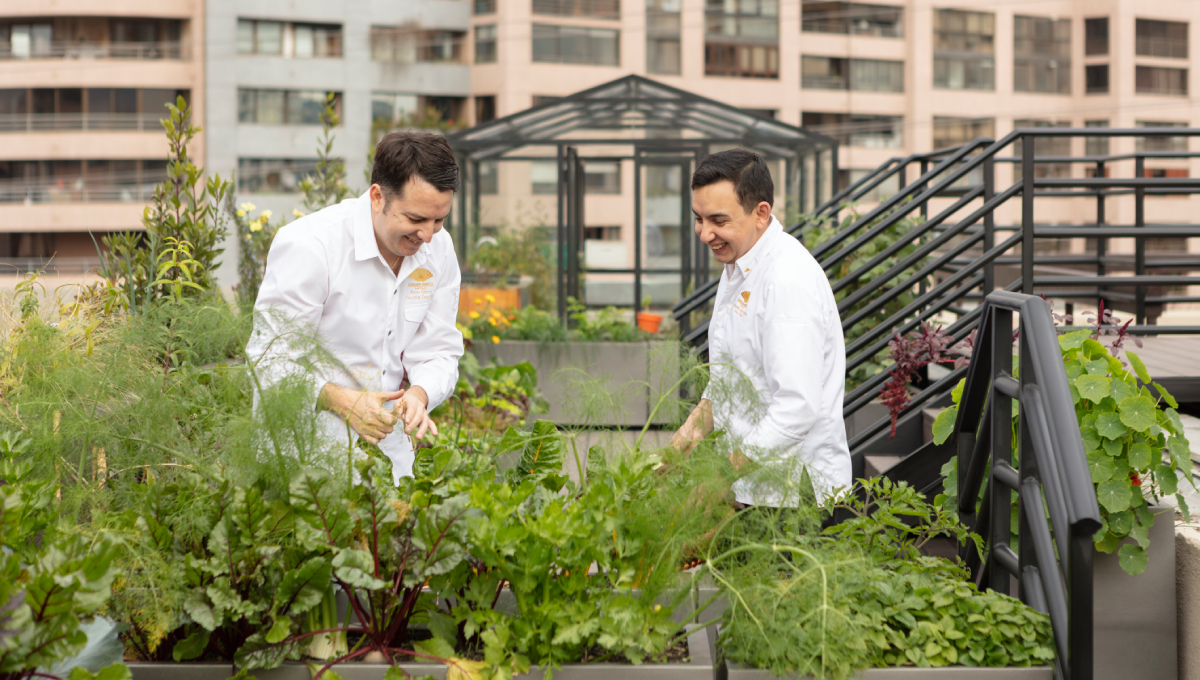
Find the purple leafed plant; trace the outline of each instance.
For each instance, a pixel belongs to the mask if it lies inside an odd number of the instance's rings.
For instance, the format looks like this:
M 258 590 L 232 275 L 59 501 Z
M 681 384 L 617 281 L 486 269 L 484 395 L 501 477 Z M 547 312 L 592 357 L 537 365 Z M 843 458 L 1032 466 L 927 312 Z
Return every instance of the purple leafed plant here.
M 905 336 L 895 335 L 889 343 L 890 357 L 894 364 L 890 372 L 890 377 L 881 390 L 881 400 L 889 408 L 891 429 L 890 437 L 895 438 L 898 417 L 910 401 L 907 389 L 908 385 L 919 370 L 930 364 L 947 363 L 955 362 L 948 352 L 954 340 L 943 328 L 931 326 L 923 322 L 920 329 Z

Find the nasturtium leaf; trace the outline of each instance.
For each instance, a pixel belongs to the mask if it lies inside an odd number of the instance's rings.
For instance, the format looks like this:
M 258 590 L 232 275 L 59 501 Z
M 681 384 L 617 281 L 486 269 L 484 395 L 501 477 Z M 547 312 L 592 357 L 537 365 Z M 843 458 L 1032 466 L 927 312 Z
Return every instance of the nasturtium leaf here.
M 1081 397 L 1077 387 L 1073 381 L 1068 384 L 1073 404 L 1077 405 L 1081 402 Z
M 1115 471 L 1115 465 L 1112 458 L 1101 451 L 1092 451 L 1087 454 L 1088 463 L 1093 478 L 1093 482 L 1098 484 L 1111 479 Z
M 1134 539 L 1141 547 L 1148 548 L 1150 543 L 1149 532 L 1151 525 L 1138 522 L 1132 528 L 1130 532 L 1130 537 Z
M 1090 331 L 1086 330 L 1081 330 L 1064 334 L 1058 337 L 1059 343 L 1062 350 L 1078 349 L 1083 345 L 1084 341 L 1088 339 L 1090 335 Z
M 1132 445 L 1129 452 L 1129 463 L 1133 468 L 1141 470 L 1148 468 L 1151 464 L 1152 460 L 1152 449 L 1146 442 L 1139 442 Z
M 205 650 L 209 644 L 210 636 L 209 631 L 201 627 L 197 627 L 191 634 L 176 643 L 172 649 L 172 657 L 177 662 L 187 661 L 199 657 Z
M 1081 375 L 1085 373 L 1083 366 L 1077 362 L 1072 361 L 1072 362 L 1065 366 L 1065 371 L 1068 377 L 1069 381 L 1073 381 Z
M 1117 550 L 1120 544 L 1120 539 L 1109 530 L 1101 540 L 1095 542 L 1095 546 L 1098 551 L 1106 554 L 1110 554 Z
M 1147 566 L 1148 555 L 1143 547 L 1130 543 L 1121 546 L 1119 552 L 1119 563 L 1122 569 L 1127 573 L 1135 576 L 1143 572 Z
M 1102 438 L 1094 427 L 1081 426 L 1080 430 L 1083 442 L 1085 447 L 1085 451 L 1095 451 L 1101 448 Z
M 1124 443 L 1120 440 L 1109 440 L 1107 439 L 1103 441 L 1103 449 L 1107 455 L 1116 458 L 1121 454 L 1124 449 Z
M 1134 387 L 1129 385 L 1124 379 L 1118 378 L 1114 378 L 1110 385 L 1111 396 L 1118 404 L 1126 398 L 1136 396 L 1136 391 Z
M 1190 510 L 1185 498 L 1182 494 L 1176 494 L 1175 497 L 1177 505 L 1177 508 L 1181 513 L 1185 522 L 1190 522 Z
M 957 407 L 950 407 L 943 410 L 939 413 L 932 426 L 932 432 L 935 444 L 939 445 L 945 442 L 953 433 L 958 411 Z
M 1097 418 L 1096 430 L 1099 435 L 1107 439 L 1114 440 L 1124 435 L 1128 432 L 1128 428 L 1122 422 L 1121 418 L 1115 413 L 1108 412 L 1099 414 Z M 1115 384 L 1120 381 L 1114 381 Z
M 1132 485 L 1128 478 L 1116 477 L 1097 484 L 1097 498 L 1101 506 L 1110 512 L 1118 512 L 1129 508 L 1132 498 Z
M 1186 439 L 1180 435 L 1176 435 L 1168 439 L 1168 447 L 1171 458 L 1177 468 L 1183 471 L 1185 475 L 1191 476 L 1192 470 L 1192 464 L 1190 447 Z
M 1087 373 L 1093 375 L 1107 375 L 1109 372 L 1109 365 L 1106 359 L 1102 358 L 1085 362 L 1083 365 Z
M 1127 351 L 1126 354 L 1130 362 L 1140 381 L 1147 384 L 1151 383 L 1151 377 L 1145 365 L 1137 354 L 1132 351 Z
M 1178 480 L 1175 470 L 1170 465 L 1159 465 L 1156 470 L 1155 478 L 1163 494 L 1168 495 L 1172 495 L 1177 492 Z
M 1127 510 L 1109 514 L 1108 518 L 1108 524 L 1109 530 L 1119 537 L 1128 534 L 1132 529 L 1134 525 L 1134 512 Z
M 1178 408 L 1178 403 L 1171 393 L 1167 389 L 1157 382 L 1152 383 L 1154 389 L 1167 404 L 1172 408 Z
M 1083 341 L 1082 350 L 1083 354 L 1088 358 L 1107 356 L 1108 352 L 1107 348 L 1102 344 L 1094 339 L 1088 338 Z
M 1110 394 L 1110 380 L 1108 377 L 1088 374 L 1080 376 L 1074 383 L 1081 397 L 1094 403 L 1098 403 Z
M 1175 408 L 1169 408 L 1165 410 L 1165 415 L 1167 420 L 1176 434 L 1184 434 L 1184 427 L 1181 419 Z
M 951 393 L 953 404 L 960 404 L 962 395 L 965 385 L 965 377 L 956 384 Z
M 1155 424 L 1155 415 L 1156 405 L 1153 400 L 1143 396 L 1129 397 L 1120 402 L 1119 406 L 1121 422 L 1138 432 L 1146 431 Z

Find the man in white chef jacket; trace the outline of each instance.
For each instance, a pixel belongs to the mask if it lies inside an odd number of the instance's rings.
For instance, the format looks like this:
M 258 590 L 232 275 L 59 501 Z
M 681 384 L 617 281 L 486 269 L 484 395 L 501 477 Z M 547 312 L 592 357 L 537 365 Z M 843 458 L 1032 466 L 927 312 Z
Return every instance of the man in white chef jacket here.
M 272 385 L 293 374 L 311 382 L 320 426 L 329 442 L 351 443 L 357 436 L 378 446 L 392 461 L 394 477 L 411 476 L 414 454 L 409 435 L 438 434 L 428 412 L 452 395 L 464 342 L 455 325 L 461 277 L 451 237 L 442 228 L 459 185 L 459 170 L 446 139 L 430 133 L 399 132 L 388 135 L 378 144 L 368 192 L 299 219 L 280 229 L 273 241 L 255 308 L 255 327 L 247 349 L 247 359 L 255 364 L 260 383 Z M 335 368 L 313 366 L 296 330 L 312 332 L 337 363 Z M 401 390 L 401 382 L 407 377 L 409 388 Z
M 735 468 L 755 470 L 735 481 L 732 491 L 739 505 L 793 506 L 813 492 L 819 502 L 852 483 L 851 463 L 842 414 L 844 390 L 845 352 L 840 318 L 830 284 L 820 265 L 797 239 L 786 233 L 771 212 L 775 187 L 762 156 L 741 148 L 706 156 L 698 165 L 692 180 L 695 232 L 717 260 L 724 264 L 708 332 L 711 379 L 705 394 L 672 442 L 685 451 L 716 428 L 723 430 L 736 449 L 730 456 Z

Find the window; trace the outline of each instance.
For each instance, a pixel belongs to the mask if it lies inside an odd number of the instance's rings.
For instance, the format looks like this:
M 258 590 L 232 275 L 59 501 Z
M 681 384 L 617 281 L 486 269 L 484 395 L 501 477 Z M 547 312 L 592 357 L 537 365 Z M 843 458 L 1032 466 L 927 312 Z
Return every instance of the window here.
M 1110 139 L 1107 137 L 1087 137 L 1085 143 L 1085 155 L 1090 156 L 1107 156 L 1110 152 Z M 1087 120 L 1083 123 L 1085 128 L 1108 128 L 1110 125 L 1109 120 Z
M 802 3 L 802 31 L 896 38 L 903 37 L 903 7 L 845 2 L 828 2 L 807 0 Z
M 318 159 L 274 159 L 238 158 L 238 185 L 237 189 L 239 193 L 293 193 L 299 191 L 299 184 L 302 179 L 316 170 Z
M 497 37 L 495 24 L 474 26 L 475 41 L 474 46 L 475 54 L 474 59 L 475 63 L 494 63 L 497 59 Z
M 243 19 L 238 19 L 236 39 L 238 54 L 249 55 L 281 56 L 289 58 L 328 58 L 341 56 L 342 29 L 340 25 L 297 23 Z
M 1186 96 L 1188 92 L 1188 69 L 1143 66 L 1137 65 L 1135 71 L 1135 89 L 1138 94 L 1176 95 Z
M 42 130 L 89 129 L 161 131 L 159 120 L 167 115 L 165 104 L 176 102 L 178 96 L 190 99 L 189 90 L 113 88 L 19 88 L 0 90 L 0 132 Z
M 483 161 L 478 164 L 478 178 L 477 178 L 479 189 L 481 195 L 499 195 L 499 162 L 495 161 Z
M 880 149 L 903 148 L 903 118 L 899 116 L 804 112 L 802 116 L 802 126 L 835 138 L 842 144 L 847 146 Z
M 327 93 L 320 91 L 296 91 L 257 89 L 239 89 L 239 123 L 248 123 L 286 125 L 320 125 L 320 114 L 324 111 Z M 340 110 L 340 93 L 335 93 L 334 108 Z
M 479 15 L 496 13 L 496 0 L 474 0 L 472 6 L 473 14 Z
M 1107 17 L 1085 19 L 1085 56 L 1096 56 L 1109 55 L 1109 21 Z
M 1070 79 L 1070 37 L 1071 27 L 1070 20 L 1023 16 L 1014 16 L 1014 91 L 1021 92 L 1071 94 Z
M 533 24 L 532 57 L 533 62 L 619 66 L 619 31 L 614 29 L 538 24 Z
M 370 36 L 372 60 L 379 62 L 390 62 L 407 64 L 416 63 L 459 63 L 463 62 L 462 47 L 466 32 L 441 30 L 412 30 L 406 27 L 372 26 Z
M 933 149 L 942 149 L 959 146 L 979 138 L 995 138 L 995 124 L 993 118 L 971 118 L 935 116 L 933 120 Z
M 1188 59 L 1188 24 L 1184 22 L 1161 21 L 1138 18 L 1136 22 L 1136 55 L 1143 56 Z
M 648 73 L 657 74 L 677 75 L 681 73 L 681 0 L 646 0 L 646 16 L 647 36 L 646 51 L 647 59 L 646 68 Z
M 1063 157 L 1071 155 L 1071 137 L 1037 137 L 1034 143 L 1034 157 L 1046 156 Z M 1034 168 L 1034 176 L 1039 178 L 1052 177 L 1070 177 L 1070 163 L 1035 163 Z M 1071 127 L 1069 121 L 1054 121 L 1035 119 L 1015 119 L 1013 123 L 1014 129 L 1025 128 L 1046 128 L 1050 127 L 1065 128 Z M 1021 158 L 1023 150 L 1023 144 L 1019 141 L 1013 144 L 1014 156 Z M 1014 178 L 1020 180 L 1023 176 L 1023 165 L 1019 163 L 1014 165 Z
M 995 15 L 991 13 L 941 9 L 936 9 L 934 16 L 934 87 L 943 89 L 994 90 Z
M 779 64 L 779 6 L 777 0 L 706 0 L 705 25 L 705 75 L 760 78 L 778 78 Z
M 807 88 L 886 92 L 904 92 L 903 62 L 886 60 L 856 59 L 811 56 L 805 55 L 802 59 L 802 87 Z
M 557 163 L 554 159 L 545 161 L 535 161 L 531 163 L 531 175 L 532 193 L 536 195 L 553 195 L 557 193 Z
M 619 0 L 532 0 L 532 14 L 539 15 L 580 17 L 602 19 L 611 19 L 615 20 L 620 18 Z
M 588 161 L 584 162 L 584 170 L 585 192 L 595 194 L 621 194 L 621 161 Z
M 496 113 L 495 96 L 475 96 L 475 125 L 496 119 Z
M 1188 152 L 1188 138 L 1173 136 L 1158 136 L 1154 137 L 1136 137 L 1136 151 L 1173 152 Z M 1188 123 L 1184 122 L 1162 121 L 1149 121 L 1139 120 L 1134 123 L 1136 128 L 1188 128 Z
M 1086 89 L 1086 94 L 1107 94 L 1109 91 L 1109 64 L 1085 65 Z
M 621 230 L 620 226 L 592 226 L 584 228 L 584 240 L 615 241 L 621 241 Z
M 21 161 L 0 161 L 0 203 L 119 202 L 145 202 L 152 197 L 156 186 L 167 178 L 165 160 L 115 160 L 91 159 L 85 160 Z
M 563 96 L 539 95 L 533 95 L 531 106 L 539 106 L 556 102 L 562 100 Z

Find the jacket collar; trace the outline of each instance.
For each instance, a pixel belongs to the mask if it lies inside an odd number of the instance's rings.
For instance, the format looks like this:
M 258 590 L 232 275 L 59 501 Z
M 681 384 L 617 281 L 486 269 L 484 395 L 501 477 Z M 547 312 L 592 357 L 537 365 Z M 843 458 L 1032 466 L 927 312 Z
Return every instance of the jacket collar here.
M 742 276 L 747 275 L 755 268 L 774 250 L 773 245 L 775 241 L 782 233 L 782 225 L 772 214 L 771 221 L 766 230 L 754 246 L 744 255 L 735 262 L 726 266 L 734 268 Z
M 369 190 L 353 202 L 351 209 L 351 215 L 354 243 L 355 261 L 362 261 L 381 257 L 373 227 Z M 413 257 L 405 257 L 405 262 L 412 261 L 418 264 L 425 264 L 429 255 L 428 251 L 434 245 L 430 243 L 422 246 Z

